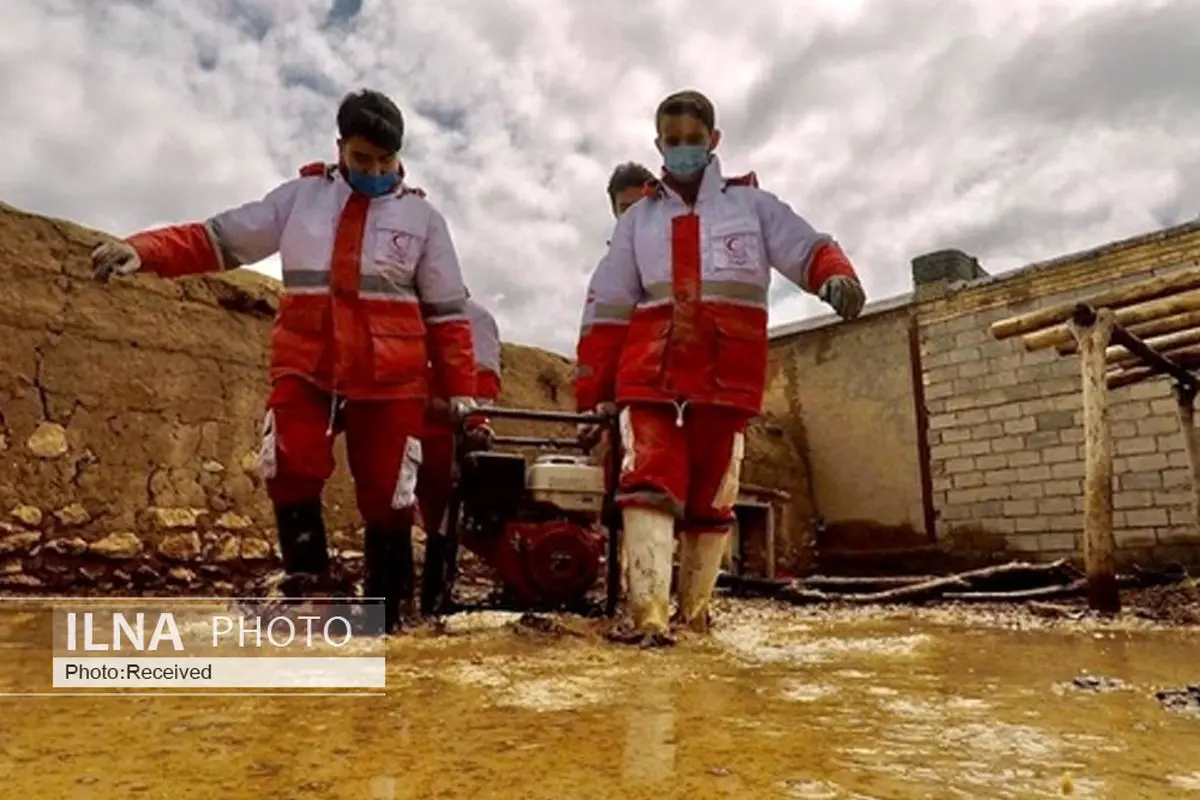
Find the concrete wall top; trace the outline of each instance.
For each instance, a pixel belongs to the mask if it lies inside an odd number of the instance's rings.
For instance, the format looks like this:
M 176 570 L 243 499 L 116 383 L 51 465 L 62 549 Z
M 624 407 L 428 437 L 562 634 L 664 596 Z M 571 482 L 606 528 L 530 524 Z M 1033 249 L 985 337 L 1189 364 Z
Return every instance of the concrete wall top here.
M 1111 242 L 1104 245 L 1038 262 L 1000 274 L 924 288 L 920 294 L 912 292 L 868 303 L 859 320 L 913 306 L 921 306 L 922 317 L 931 321 L 998 306 L 1029 304 L 1039 297 L 1079 286 L 1097 283 L 1125 274 L 1140 273 L 1167 265 L 1177 257 L 1178 247 L 1163 248 L 1166 243 L 1178 244 L 1177 240 L 1194 239 L 1200 243 L 1200 218 L 1190 222 Z M 773 327 L 768 333 L 772 343 L 803 333 L 828 327 L 841 321 L 835 314 L 826 314 Z

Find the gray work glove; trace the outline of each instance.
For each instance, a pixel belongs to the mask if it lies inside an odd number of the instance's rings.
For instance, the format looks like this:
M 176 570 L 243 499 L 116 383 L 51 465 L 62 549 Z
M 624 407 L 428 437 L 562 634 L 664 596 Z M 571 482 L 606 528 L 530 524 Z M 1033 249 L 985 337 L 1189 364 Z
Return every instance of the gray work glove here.
M 839 316 L 847 320 L 856 318 L 860 313 L 865 303 L 865 293 L 858 280 L 846 276 L 836 275 L 825 281 L 818 291 L 818 298 L 830 305 Z
M 134 273 L 141 269 L 141 261 L 135 249 L 129 244 L 118 241 L 102 243 L 92 251 L 91 258 L 94 279 L 103 283 L 107 283 L 113 275 L 126 276 Z
M 480 406 L 473 397 L 451 397 L 449 400 L 449 408 L 452 419 L 461 420 Z
M 595 423 L 585 423 L 577 426 L 577 433 L 580 443 L 588 449 L 595 447 L 599 442 L 607 426 Z M 592 414 L 605 417 L 610 417 L 618 413 L 614 403 L 601 403 L 593 410 Z

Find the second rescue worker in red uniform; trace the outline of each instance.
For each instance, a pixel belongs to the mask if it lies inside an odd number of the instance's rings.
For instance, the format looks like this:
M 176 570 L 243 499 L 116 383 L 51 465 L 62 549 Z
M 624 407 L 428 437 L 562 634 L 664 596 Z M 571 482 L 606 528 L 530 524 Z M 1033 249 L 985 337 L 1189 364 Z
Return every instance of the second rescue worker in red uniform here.
M 474 406 L 475 364 L 462 274 L 446 221 L 421 192 L 405 186 L 399 157 L 404 131 L 403 115 L 391 100 L 378 92 L 363 90 L 345 97 L 337 112 L 339 164 L 312 164 L 261 199 L 223 212 L 203 222 L 148 231 L 98 248 L 92 256 L 98 280 L 145 270 L 167 278 L 232 269 L 281 254 L 284 290 L 273 332 L 269 395 L 259 462 L 275 510 L 288 594 L 302 593 L 302 588 L 327 589 L 328 557 L 320 494 L 334 469 L 333 437 L 344 431 L 359 510 L 366 524 L 364 596 L 386 598 L 386 629 L 392 630 L 413 600 L 412 529 L 424 412 L 429 398 L 428 363 L 458 413 Z
M 674 529 L 679 522 L 679 601 L 676 621 L 697 631 L 707 630 L 709 605 L 729 536 L 739 487 L 745 424 L 760 412 L 767 367 L 767 295 L 772 267 L 808 292 L 818 295 L 846 319 L 858 316 L 866 298 L 851 263 L 830 236 L 818 232 L 776 196 L 758 188 L 754 175 L 726 179 L 713 152 L 720 140 L 712 104 L 703 95 L 688 90 L 666 98 L 656 112 L 657 145 L 664 158 L 664 177 L 618 219 L 608 251 L 591 278 L 577 350 L 576 400 L 580 411 L 618 407 L 624 456 L 618 497 L 623 513 L 626 600 L 633 627 L 631 639 L 648 644 L 668 644 Z
M 435 371 L 430 371 L 430 382 L 432 402 L 426 413 L 422 440 L 423 458 L 417 485 L 417 493 L 426 540 L 426 551 L 424 583 L 421 594 L 421 613 L 428 615 L 440 613 L 430 566 L 450 556 L 442 531 L 452 491 L 455 450 L 455 431 L 446 393 L 440 385 Z M 472 298 L 467 299 L 466 315 L 471 325 L 473 346 L 476 362 L 476 380 L 474 398 L 478 405 L 490 405 L 498 399 L 501 388 L 501 349 L 500 336 L 495 318 Z M 486 439 L 491 433 L 487 421 L 477 416 L 467 419 L 467 432 Z

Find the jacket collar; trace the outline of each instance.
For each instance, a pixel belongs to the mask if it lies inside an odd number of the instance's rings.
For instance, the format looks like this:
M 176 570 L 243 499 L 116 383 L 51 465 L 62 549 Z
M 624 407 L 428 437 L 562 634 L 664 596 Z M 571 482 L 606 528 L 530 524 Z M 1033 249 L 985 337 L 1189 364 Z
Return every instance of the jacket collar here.
M 696 200 L 698 204 L 701 200 L 710 198 L 723 191 L 726 183 L 722 170 L 719 157 L 714 153 L 703 173 Z M 659 198 L 670 197 L 684 204 L 683 198 L 661 178 L 653 183 L 647 185 L 647 195 Z

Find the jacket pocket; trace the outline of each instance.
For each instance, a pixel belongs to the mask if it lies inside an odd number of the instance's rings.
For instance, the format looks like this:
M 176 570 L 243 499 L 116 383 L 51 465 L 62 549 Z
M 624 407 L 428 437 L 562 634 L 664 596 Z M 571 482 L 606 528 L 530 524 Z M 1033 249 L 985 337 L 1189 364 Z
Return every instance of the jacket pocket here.
M 315 373 L 319 366 L 327 343 L 330 310 L 327 296 L 294 296 L 285 294 L 280 301 L 280 308 L 272 335 L 273 366 L 277 369 L 284 369 L 310 374 Z
M 385 384 L 402 383 L 426 378 L 428 366 L 427 334 L 423 321 L 414 317 L 409 309 L 397 309 L 400 313 L 374 310 L 368 318 L 368 328 L 371 337 L 374 378 L 377 382 Z
M 667 345 L 671 328 L 670 319 L 655 319 L 649 320 L 636 318 L 631 322 L 620 360 L 619 373 L 619 382 L 626 385 L 637 386 L 657 386 L 663 377 L 667 352 Z
M 735 318 L 725 318 L 715 321 L 716 330 L 713 375 L 713 381 L 720 390 L 741 393 L 762 393 L 766 379 L 768 352 L 765 327 L 761 320 L 743 320 Z

